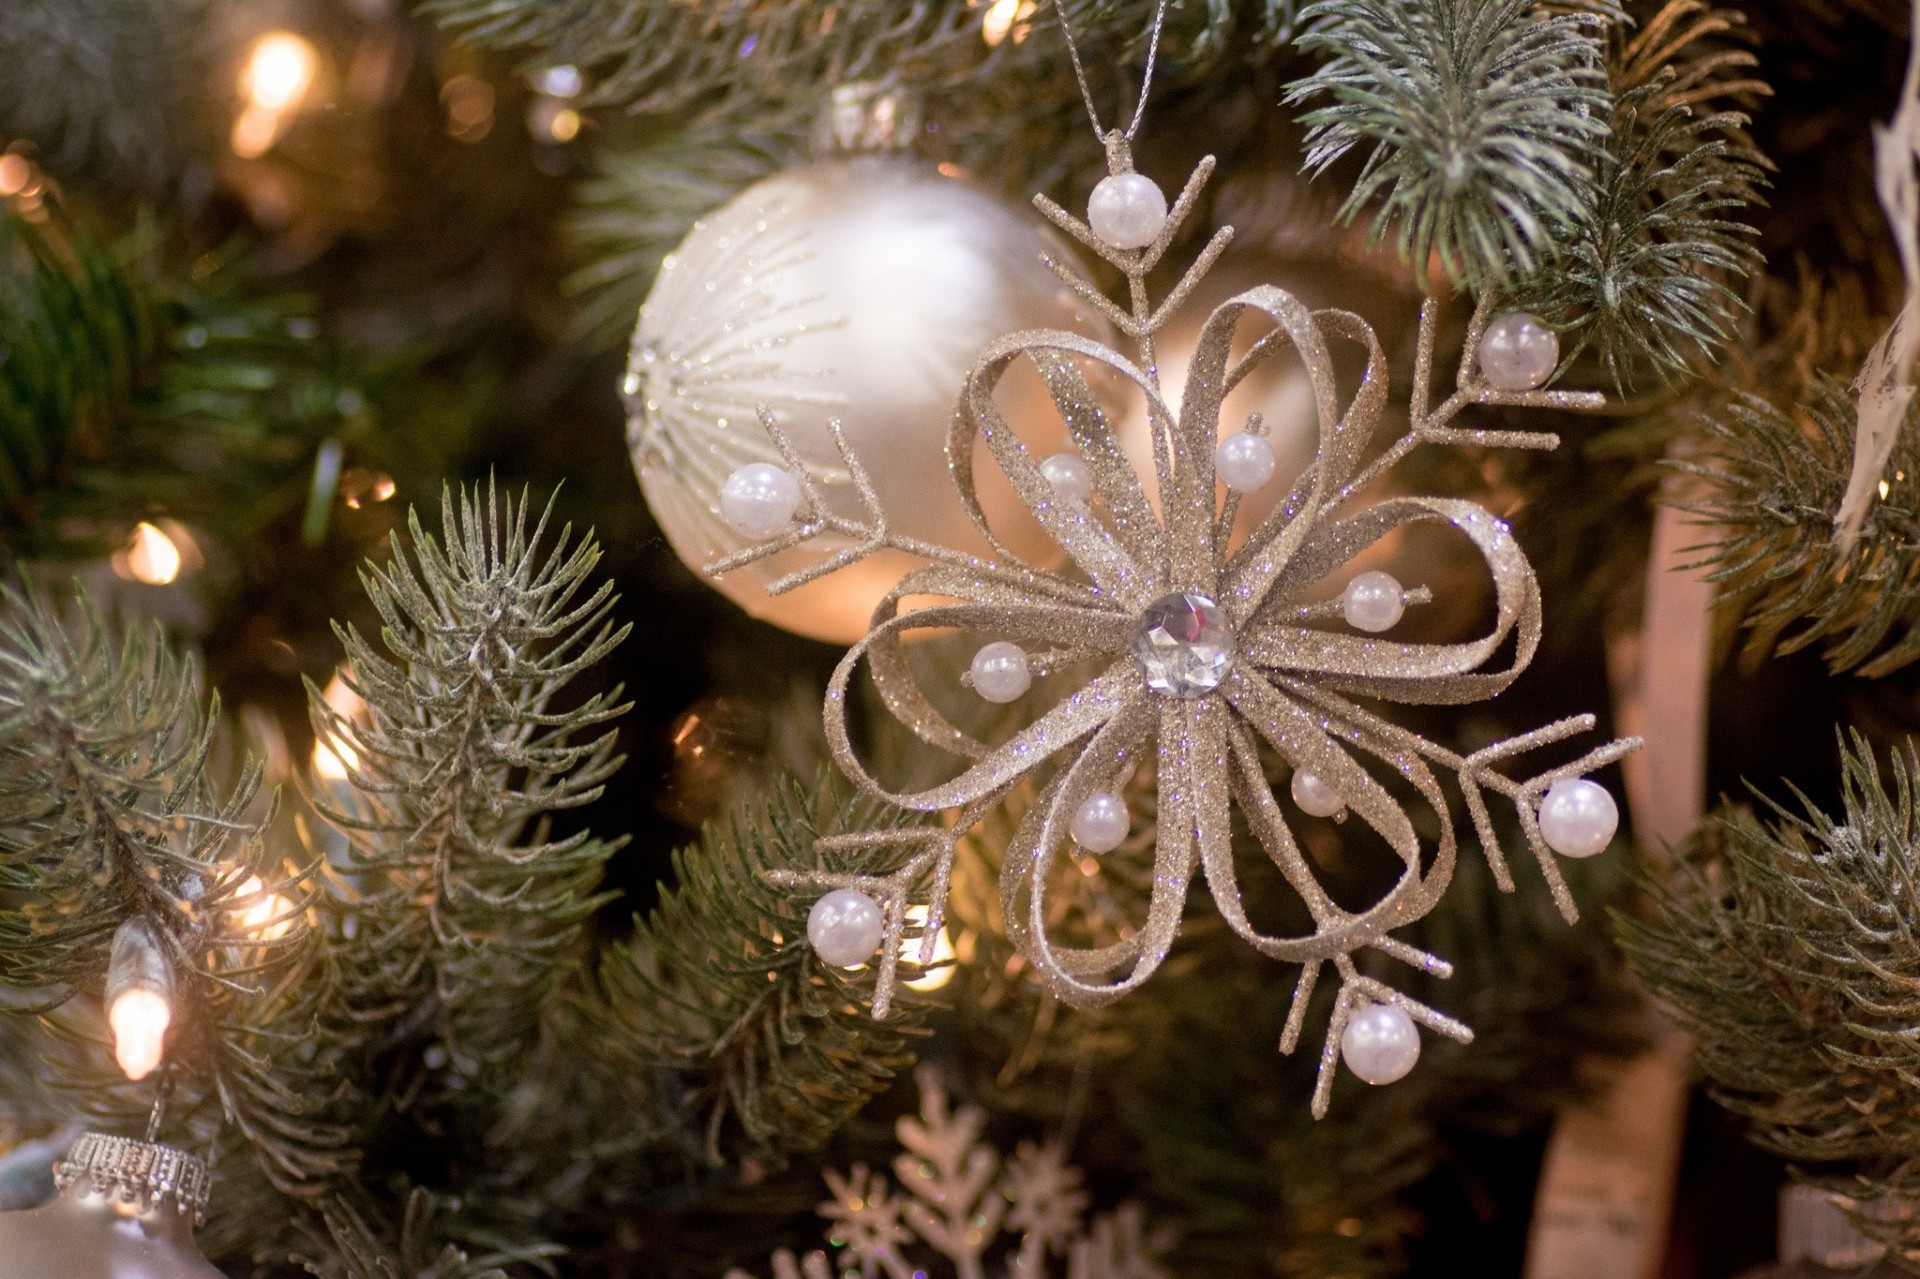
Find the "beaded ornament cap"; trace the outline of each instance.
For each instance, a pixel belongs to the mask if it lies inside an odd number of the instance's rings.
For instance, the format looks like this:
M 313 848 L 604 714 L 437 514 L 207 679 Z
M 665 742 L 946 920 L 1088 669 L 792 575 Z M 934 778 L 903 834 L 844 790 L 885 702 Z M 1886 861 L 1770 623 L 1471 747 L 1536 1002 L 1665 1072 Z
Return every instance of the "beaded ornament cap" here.
M 997 556 L 980 559 L 895 534 L 860 463 L 829 424 L 866 511 L 862 519 L 838 516 L 770 410 L 759 418 L 799 484 L 804 502 L 789 532 L 708 566 L 714 576 L 818 538 L 840 550 L 768 586 L 788 590 L 887 547 L 927 560 L 894 588 L 833 674 L 824 704 L 834 761 L 862 791 L 900 809 L 943 816 L 933 825 L 832 837 L 826 847 L 911 852 L 892 874 L 778 873 L 785 882 L 863 890 L 882 904 L 886 926 L 872 1011 L 887 1015 L 910 907 L 925 904 L 920 963 L 928 962 L 943 919 L 957 841 L 1028 780 L 1040 788 L 1005 854 L 1001 891 L 1010 937 L 1050 991 L 1072 1006 L 1097 1006 L 1141 985 L 1170 951 L 1193 875 L 1202 874 L 1226 923 L 1263 955 L 1302 966 L 1280 1048 L 1295 1050 L 1314 988 L 1329 964 L 1340 980 L 1312 1107 L 1324 1114 L 1341 1037 L 1351 1015 L 1373 1001 L 1394 1005 L 1434 1031 L 1468 1042 L 1469 1028 L 1357 970 L 1355 955 L 1368 948 L 1444 977 L 1451 965 L 1389 935 L 1432 910 L 1455 870 L 1456 824 L 1436 771 L 1453 775 L 1498 886 L 1514 888 L 1488 809 L 1490 795 L 1508 802 L 1565 919 L 1577 909 L 1540 831 L 1536 810 L 1550 785 L 1617 761 L 1640 743 L 1621 739 L 1523 781 L 1495 770 L 1515 756 L 1595 727 L 1586 714 L 1462 755 L 1395 724 L 1361 703 L 1458 704 L 1493 698 L 1527 667 L 1540 639 L 1540 595 L 1531 567 L 1505 523 L 1469 500 L 1399 495 L 1353 509 L 1356 497 L 1420 444 L 1554 449 L 1554 434 L 1456 427 L 1469 405 L 1597 409 L 1598 393 L 1499 389 L 1485 380 L 1474 354 L 1491 314 L 1484 300 L 1469 325 L 1453 392 L 1433 405 L 1438 299 L 1422 305 L 1408 433 L 1364 465 L 1388 399 L 1385 354 L 1368 323 L 1347 310 L 1311 310 L 1280 287 L 1253 287 L 1215 308 L 1203 328 L 1177 412 L 1161 395 L 1153 339 L 1233 237 L 1221 228 L 1164 301 L 1150 305 L 1147 279 L 1193 211 L 1214 160 L 1198 164 L 1152 244 L 1119 250 L 1044 196 L 1035 203 L 1049 219 L 1128 278 L 1130 307 L 1115 305 L 1064 260 L 1046 264 L 1139 345 L 1139 359 L 1069 332 L 1033 331 L 1004 336 L 982 354 L 962 390 L 947 450 L 953 484 Z M 1465 643 L 1404 642 L 1325 629 L 1341 603 L 1316 602 L 1311 590 L 1396 528 L 1435 521 L 1452 525 L 1478 550 L 1493 578 L 1497 618 L 1485 637 Z M 1093 794 L 1115 791 L 1148 762 L 1157 785 L 1158 829 L 1147 918 L 1108 946 L 1070 948 L 1049 937 L 1049 884 L 1071 844 L 1071 816 Z M 1318 454 L 1270 516 L 1238 548 L 1229 545 L 1239 498 L 1216 496 L 1215 452 L 1223 399 L 1257 367 L 1292 347 L 1312 381 Z M 1019 643 L 1037 674 L 1093 669 L 1085 684 L 998 746 L 974 739 L 941 716 L 908 667 L 905 633 L 949 627 Z M 1322 781 L 1401 858 L 1399 881 L 1370 908 L 1349 911 L 1330 897 L 1296 838 L 1264 770 L 1263 748 Z M 854 751 L 848 717 L 849 685 L 864 662 L 891 713 L 917 736 L 967 762 L 957 778 L 931 789 L 899 793 L 875 780 Z M 1056 492 L 996 406 L 994 388 L 1022 360 L 1040 373 L 1095 483 L 1086 501 Z M 1060 573 L 1021 562 L 996 539 L 976 496 L 973 462 L 977 435 L 1072 566 Z M 1247 919 L 1233 862 L 1233 806 L 1313 919 L 1305 936 L 1267 936 Z M 1167 688 L 1138 653 L 1153 619 L 1204 616 L 1223 646 L 1205 688 Z M 1153 442 L 1157 511 L 1103 411 L 1085 367 L 1119 379 L 1145 397 Z M 1399 776 L 1438 817 L 1438 847 L 1425 853 L 1408 809 L 1361 763 L 1366 758 Z M 1342 407 L 1329 342 L 1354 342 L 1366 355 L 1366 376 Z M 1251 316 L 1272 328 L 1237 359 L 1231 354 L 1237 326 Z M 1133 170 L 1125 137 L 1106 135 L 1112 173 Z M 1482 670 L 1514 637 L 1506 669 Z M 944 601 L 903 613 L 909 596 Z M 1428 600 L 1419 587 L 1402 604 Z
M 63 1191 L 82 1182 L 98 1193 L 117 1197 L 137 1205 L 142 1212 L 170 1206 L 191 1216 L 195 1226 L 204 1222 L 210 1195 L 210 1173 L 204 1161 L 174 1147 L 91 1132 L 82 1135 L 53 1170 L 56 1186 Z

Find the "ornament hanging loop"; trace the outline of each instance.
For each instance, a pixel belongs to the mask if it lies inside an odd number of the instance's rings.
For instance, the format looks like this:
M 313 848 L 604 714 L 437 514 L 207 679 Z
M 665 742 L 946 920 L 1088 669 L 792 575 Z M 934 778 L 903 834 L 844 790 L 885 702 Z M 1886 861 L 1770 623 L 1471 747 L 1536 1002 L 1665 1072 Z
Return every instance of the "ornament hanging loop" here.
M 1063 0 L 1055 0 L 1055 7 L 1074 73 L 1096 136 L 1107 149 L 1111 171 L 1117 173 L 1131 171 L 1130 158 L 1125 169 L 1113 168 L 1114 137 L 1128 143 L 1137 135 L 1141 127 L 1157 60 L 1160 41 L 1167 9 L 1167 0 L 1159 0 L 1154 12 L 1140 91 L 1131 120 L 1123 130 L 1109 131 L 1103 126 L 1067 15 Z
M 923 121 L 922 99 L 915 89 L 891 80 L 864 80 L 832 85 L 815 119 L 810 141 L 816 159 L 841 158 L 854 155 L 903 152 L 913 149 Z

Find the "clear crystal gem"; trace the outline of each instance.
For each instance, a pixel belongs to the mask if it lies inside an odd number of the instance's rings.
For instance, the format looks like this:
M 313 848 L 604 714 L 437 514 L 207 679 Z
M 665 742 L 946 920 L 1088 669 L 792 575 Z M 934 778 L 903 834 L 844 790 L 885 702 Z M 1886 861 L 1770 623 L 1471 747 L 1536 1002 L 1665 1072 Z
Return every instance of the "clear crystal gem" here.
M 1148 686 L 1154 691 L 1181 698 L 1197 698 L 1211 691 L 1223 681 L 1233 665 L 1235 645 L 1225 610 L 1209 597 L 1193 592 L 1178 592 L 1164 597 L 1147 607 L 1137 623 L 1131 650 Z

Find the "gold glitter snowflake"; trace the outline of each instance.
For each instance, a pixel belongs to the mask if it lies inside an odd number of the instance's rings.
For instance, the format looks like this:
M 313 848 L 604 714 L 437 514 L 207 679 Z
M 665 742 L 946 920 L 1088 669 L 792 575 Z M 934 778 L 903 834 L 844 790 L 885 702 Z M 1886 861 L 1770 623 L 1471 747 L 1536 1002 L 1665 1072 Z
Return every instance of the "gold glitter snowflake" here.
M 778 1251 L 772 1257 L 773 1279 L 928 1279 L 927 1258 L 943 1259 L 953 1279 L 986 1279 L 989 1261 L 1000 1258 L 1006 1279 L 1047 1279 L 1052 1258 L 1065 1258 L 1065 1279 L 1169 1279 L 1157 1258 L 1172 1245 L 1166 1232 L 1148 1232 L 1140 1205 L 1128 1202 L 1112 1213 L 1086 1217 L 1091 1201 L 1082 1175 L 1057 1144 L 1021 1143 L 1010 1159 L 981 1139 L 987 1116 L 978 1106 L 953 1107 L 936 1071 L 923 1065 L 917 1073 L 920 1095 L 919 1115 L 899 1118 L 894 1129 L 903 1149 L 892 1163 L 899 1190 L 882 1174 L 857 1163 L 845 1175 L 830 1169 L 823 1174 L 831 1197 L 818 1206 L 834 1253 Z M 748 1272 L 734 1268 L 723 1279 L 755 1279 Z
M 1295 1050 L 1315 985 L 1331 963 L 1340 981 L 1312 1105 L 1324 1114 L 1342 1036 L 1359 1010 L 1381 1003 L 1464 1043 L 1468 1028 L 1357 969 L 1354 956 L 1368 948 L 1443 977 L 1451 966 L 1389 935 L 1433 909 L 1456 867 L 1456 821 L 1439 776 L 1452 775 L 1497 883 L 1514 887 L 1488 812 L 1489 795 L 1508 801 L 1565 918 L 1577 913 L 1537 818 L 1548 788 L 1618 760 L 1639 744 L 1620 740 L 1520 782 L 1495 770 L 1513 756 L 1593 728 L 1593 716 L 1577 716 L 1463 756 L 1395 724 L 1362 703 L 1463 704 L 1496 696 L 1528 666 L 1540 637 L 1540 597 L 1531 568 L 1505 523 L 1471 501 L 1412 495 L 1355 503 L 1374 481 L 1423 443 L 1553 449 L 1556 435 L 1454 426 L 1470 405 L 1599 408 L 1599 394 L 1493 386 L 1476 358 L 1490 315 L 1484 300 L 1469 325 L 1453 392 L 1433 404 L 1438 300 L 1422 306 L 1408 432 L 1367 463 L 1389 397 L 1384 354 L 1370 326 L 1350 311 L 1310 309 L 1279 287 L 1254 287 L 1217 307 L 1204 325 L 1177 412 L 1161 397 L 1153 338 L 1227 245 L 1232 229 L 1219 230 L 1164 301 L 1150 306 L 1146 280 L 1193 209 L 1213 162 L 1199 164 L 1151 245 L 1117 250 L 1044 196 L 1035 202 L 1046 216 L 1128 278 L 1130 308 L 1116 306 L 1065 261 L 1047 264 L 1139 345 L 1138 360 L 1070 332 L 1013 333 L 987 348 L 963 387 L 947 452 L 955 489 L 998 554 L 985 560 L 895 535 L 857 458 L 841 450 L 866 512 L 859 520 L 835 515 L 771 412 L 760 416 L 801 490 L 797 520 L 785 534 L 709 567 L 715 575 L 824 536 L 842 549 L 769 588 L 790 589 L 886 547 L 909 551 L 927 562 L 894 587 L 832 677 L 824 709 L 834 759 L 862 791 L 908 811 L 943 815 L 938 825 L 835 838 L 838 848 L 908 847 L 912 855 L 891 875 L 789 874 L 788 881 L 861 891 L 881 906 L 885 930 L 873 1013 L 887 1015 L 902 937 L 920 936 L 925 963 L 943 919 L 956 842 L 1025 781 L 1040 787 L 1004 858 L 1002 896 L 1011 939 L 1054 994 L 1074 1006 L 1096 1006 L 1141 985 L 1169 952 L 1196 871 L 1230 927 L 1261 953 L 1302 967 L 1280 1047 Z M 1147 918 L 1111 945 L 1075 949 L 1047 935 L 1049 880 L 1074 843 L 1076 815 L 1099 797 L 1113 798 L 1148 761 L 1157 786 L 1158 830 Z M 1229 544 L 1240 498 L 1215 475 L 1222 400 L 1256 368 L 1290 347 L 1307 369 L 1318 419 L 1318 456 L 1242 545 Z M 1462 644 L 1384 639 L 1406 606 L 1429 598 L 1376 571 L 1331 602 L 1313 592 L 1394 529 L 1443 522 L 1466 536 L 1491 571 L 1497 617 L 1485 636 Z M 1085 684 L 998 746 L 975 740 L 941 716 L 907 664 L 904 634 L 941 627 L 998 637 L 1000 664 L 975 662 L 975 690 L 1001 701 L 1034 674 L 1093 670 Z M 1369 908 L 1352 911 L 1333 901 L 1303 853 L 1266 773 L 1264 751 L 1292 767 L 1298 805 L 1348 811 L 1378 834 L 1404 864 L 1398 882 Z M 854 751 L 847 717 L 849 685 L 864 663 L 891 713 L 916 735 L 967 762 L 953 781 L 901 794 L 873 778 Z M 996 407 L 994 388 L 1022 361 L 1043 376 L 1093 489 L 1051 483 Z M 996 540 L 974 491 L 976 435 L 1071 563 L 1063 572 L 1023 564 Z M 1313 920 L 1305 936 L 1267 936 L 1244 913 L 1233 853 L 1234 806 Z M 1153 444 L 1157 510 L 1102 410 L 1088 368 L 1145 396 Z M 1438 846 L 1424 851 L 1410 812 L 1364 763 L 1391 775 L 1438 816 Z M 1360 346 L 1367 373 L 1343 408 L 1329 353 L 1334 340 Z M 1249 316 L 1271 328 L 1236 359 L 1233 337 Z M 1132 172 L 1126 145 L 1115 134 L 1109 155 L 1114 174 Z M 901 612 L 908 596 L 949 601 Z M 924 925 L 909 926 L 908 906 L 925 905 Z M 1263 435 L 1256 415 L 1241 434 Z M 1484 669 L 1507 650 L 1505 669 Z

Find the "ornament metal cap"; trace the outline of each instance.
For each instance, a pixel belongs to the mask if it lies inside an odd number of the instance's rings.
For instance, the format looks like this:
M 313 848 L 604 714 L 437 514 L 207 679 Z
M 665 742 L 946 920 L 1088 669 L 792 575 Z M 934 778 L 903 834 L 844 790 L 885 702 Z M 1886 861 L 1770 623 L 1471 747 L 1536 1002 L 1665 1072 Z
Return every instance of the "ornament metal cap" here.
M 918 91 L 896 82 L 869 80 L 833 85 L 815 121 L 811 139 L 815 157 L 825 159 L 862 154 L 906 151 L 913 147 L 922 122 L 922 103 Z
M 85 1181 L 98 1193 L 112 1195 L 136 1204 L 143 1211 L 170 1206 L 190 1216 L 196 1227 L 204 1221 L 210 1197 L 210 1171 L 202 1159 L 170 1146 L 90 1132 L 82 1135 L 53 1170 L 56 1186 L 63 1191 Z

